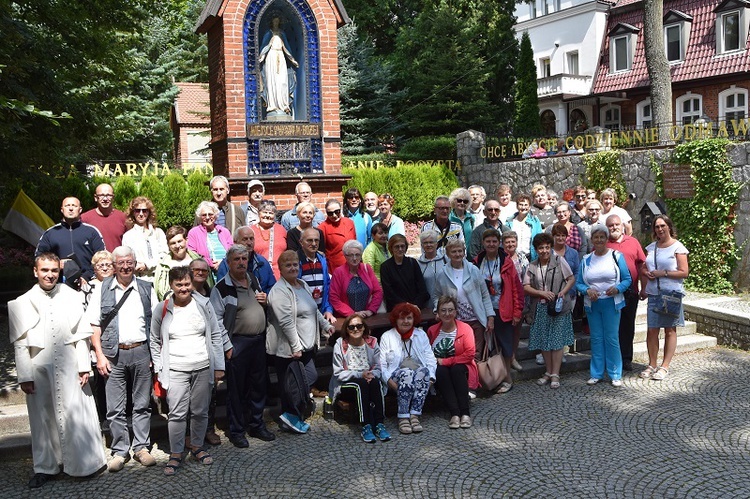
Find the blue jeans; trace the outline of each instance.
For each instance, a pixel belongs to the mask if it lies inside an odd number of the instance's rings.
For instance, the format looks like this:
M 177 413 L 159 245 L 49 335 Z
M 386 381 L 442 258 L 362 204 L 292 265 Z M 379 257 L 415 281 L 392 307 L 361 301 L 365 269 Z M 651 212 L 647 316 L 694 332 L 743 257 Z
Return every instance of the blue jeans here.
M 591 311 L 587 313 L 590 332 L 591 352 L 590 377 L 602 380 L 605 368 L 611 380 L 622 379 L 622 360 L 619 339 L 620 310 L 615 309 L 614 298 L 601 298 L 591 303 Z
M 423 406 L 430 386 L 430 377 L 429 370 L 425 367 L 420 367 L 415 370 L 404 368 L 400 368 L 393 372 L 390 379 L 394 380 L 398 387 L 397 391 L 398 407 L 398 418 L 408 418 L 412 415 L 421 415 Z

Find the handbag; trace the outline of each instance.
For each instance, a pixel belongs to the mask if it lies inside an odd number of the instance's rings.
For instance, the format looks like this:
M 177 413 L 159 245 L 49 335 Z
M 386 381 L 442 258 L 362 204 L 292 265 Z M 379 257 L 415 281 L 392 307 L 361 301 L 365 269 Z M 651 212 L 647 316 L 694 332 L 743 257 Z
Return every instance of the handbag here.
M 682 294 L 677 291 L 662 291 L 660 287 L 660 281 L 658 277 L 656 277 L 658 294 L 661 300 L 661 303 L 654 310 L 657 314 L 672 318 L 678 318 L 681 316 L 682 306 Z M 658 269 L 656 257 L 657 257 L 657 246 L 655 243 L 654 248 L 654 270 Z
M 411 356 L 411 342 L 409 343 L 409 347 L 407 347 L 406 342 L 402 341 L 404 345 L 404 349 L 407 354 L 405 358 L 400 362 L 399 369 L 405 369 L 416 370 L 420 368 L 421 364 Z
M 551 317 L 555 317 L 561 314 L 563 310 L 557 311 L 556 307 L 557 297 L 555 300 L 547 302 L 547 314 Z M 552 286 L 554 282 L 554 279 L 557 267 L 553 268 L 553 274 L 550 286 Z M 556 295 L 558 295 L 562 289 L 565 281 L 561 281 L 558 291 Z
M 491 339 L 485 332 L 485 345 L 482 357 L 477 363 L 478 372 L 481 383 L 487 390 L 494 391 L 506 377 L 507 373 L 504 360 L 501 354 L 497 353 L 491 356 L 489 354 L 489 344 Z

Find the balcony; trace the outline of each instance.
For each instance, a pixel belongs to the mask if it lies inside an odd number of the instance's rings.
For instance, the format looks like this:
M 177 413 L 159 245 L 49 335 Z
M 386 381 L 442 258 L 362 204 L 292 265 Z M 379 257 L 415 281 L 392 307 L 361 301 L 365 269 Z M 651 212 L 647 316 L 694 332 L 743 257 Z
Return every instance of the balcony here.
M 561 74 L 537 79 L 538 89 L 538 98 L 556 97 L 569 98 L 589 95 L 591 91 L 593 78 L 592 76 Z

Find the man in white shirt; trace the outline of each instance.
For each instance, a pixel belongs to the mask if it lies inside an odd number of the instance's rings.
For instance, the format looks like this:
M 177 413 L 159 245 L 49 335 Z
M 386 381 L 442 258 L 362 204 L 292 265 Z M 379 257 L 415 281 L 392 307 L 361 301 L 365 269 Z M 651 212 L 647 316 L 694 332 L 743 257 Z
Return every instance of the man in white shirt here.
M 126 408 L 128 381 L 131 381 L 133 439 L 132 444 L 134 458 L 144 466 L 153 466 L 156 462 L 149 452 L 150 406 L 152 379 L 150 365 L 151 361 L 148 341 L 150 332 L 152 311 L 158 301 L 152 284 L 134 277 L 136 259 L 133 249 L 120 245 L 113 252 L 115 275 L 104 280 L 99 289 L 93 293 L 84 318 L 93 328 L 92 343 L 96 356 L 98 373 L 106 379 L 107 418 L 110 424 L 112 457 L 107 465 L 110 472 L 120 471 L 129 457 L 131 442 L 127 424 Z

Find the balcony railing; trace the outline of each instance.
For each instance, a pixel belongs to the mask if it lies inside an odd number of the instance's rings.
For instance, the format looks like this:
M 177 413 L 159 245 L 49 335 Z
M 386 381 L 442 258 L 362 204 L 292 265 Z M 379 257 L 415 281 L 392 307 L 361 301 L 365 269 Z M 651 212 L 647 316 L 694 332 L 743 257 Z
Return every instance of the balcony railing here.
M 562 74 L 537 79 L 539 97 L 548 97 L 558 95 L 573 95 L 584 96 L 590 94 L 593 77 L 591 76 Z

